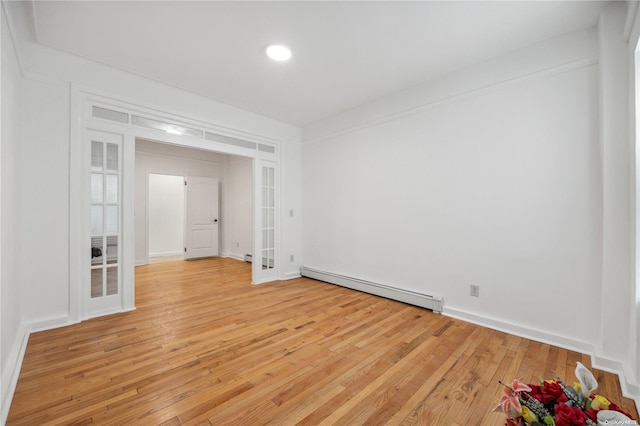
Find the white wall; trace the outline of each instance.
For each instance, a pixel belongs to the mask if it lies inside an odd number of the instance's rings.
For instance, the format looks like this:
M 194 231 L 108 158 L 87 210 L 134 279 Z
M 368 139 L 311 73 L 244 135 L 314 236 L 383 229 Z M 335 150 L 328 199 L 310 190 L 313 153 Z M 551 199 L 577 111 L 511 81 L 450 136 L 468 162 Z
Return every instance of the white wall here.
M 253 165 L 251 159 L 237 156 L 226 156 L 224 184 L 222 190 L 222 222 L 224 233 L 222 255 L 239 259 L 244 259 L 244 254 L 253 254 Z
M 178 176 L 159 174 L 149 174 L 148 191 L 148 219 L 149 257 L 157 257 L 183 255 L 184 251 L 185 206 L 185 180 L 183 176 Z
M 23 80 L 3 10 L 1 20 L 1 82 L 2 100 L 1 107 L 0 170 L 1 174 L 0 227 L 1 240 L 0 257 L 1 272 L 0 279 L 0 310 L 1 314 L 0 367 L 1 377 L 0 424 L 6 416 L 11 395 L 7 396 L 9 391 L 17 355 L 17 350 L 23 337 L 20 331 L 21 325 L 21 288 L 18 277 L 19 270 L 16 265 L 16 253 L 21 240 L 17 231 L 20 221 L 18 206 L 18 198 L 20 194 L 16 189 L 19 170 L 19 148 L 22 140 L 23 120 Z
M 600 153 L 602 172 L 603 217 L 602 222 L 602 267 L 600 303 L 600 330 L 597 348 L 598 362 L 606 365 L 609 359 L 621 361 L 626 370 L 631 371 L 631 348 L 638 337 L 632 333 L 632 316 L 635 290 L 632 278 L 632 255 L 633 229 L 631 225 L 632 188 L 633 148 L 629 125 L 630 88 L 629 83 L 629 59 L 634 58 L 629 53 L 628 45 L 623 35 L 627 9 L 625 3 L 615 3 L 604 9 L 599 21 L 599 43 L 600 61 L 599 66 L 600 96 Z
M 362 121 L 364 114 L 353 110 L 304 131 L 302 172 L 304 266 L 443 297 L 446 314 L 505 328 L 583 350 L 595 341 L 593 330 L 599 328 L 599 317 L 583 312 L 598 312 L 600 295 L 602 210 L 598 150 L 598 77 L 596 40 L 592 31 L 562 37 L 457 73 L 406 94 L 389 98 L 390 106 L 381 101 L 361 107 L 378 120 Z M 480 285 L 480 298 L 469 296 L 469 284 Z M 421 105 L 415 94 L 424 94 Z
M 20 284 L 25 295 L 21 308 L 24 317 L 36 322 L 65 317 L 69 310 L 69 252 L 67 248 L 69 244 L 69 143 L 58 144 L 56 140 L 69 140 L 69 126 L 65 122 L 68 117 L 69 94 L 67 85 L 27 79 L 24 86 L 25 122 L 21 147 L 21 164 L 17 189 L 21 192 L 19 204 L 22 225 L 18 230 L 21 243 L 17 253 L 17 266 L 20 271 Z M 38 267 L 33 267 L 36 257 Z

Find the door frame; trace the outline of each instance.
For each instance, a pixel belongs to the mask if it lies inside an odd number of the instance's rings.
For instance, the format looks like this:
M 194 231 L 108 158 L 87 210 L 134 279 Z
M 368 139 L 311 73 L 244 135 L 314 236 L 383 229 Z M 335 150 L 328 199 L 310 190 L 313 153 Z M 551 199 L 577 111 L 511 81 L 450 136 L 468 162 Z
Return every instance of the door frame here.
M 146 105 L 136 101 L 117 98 L 103 92 L 71 84 L 70 135 L 70 243 L 69 320 L 75 322 L 90 318 L 83 305 L 84 269 L 90 264 L 85 250 L 89 232 L 87 217 L 82 214 L 84 205 L 90 203 L 83 189 L 86 171 L 86 166 L 83 162 L 86 145 L 85 133 L 86 129 L 123 134 L 123 175 L 122 179 L 123 205 L 121 216 L 123 230 L 123 245 L 122 304 L 118 312 L 135 310 L 134 253 L 134 208 L 133 197 L 135 182 L 135 139 L 142 138 L 179 146 L 252 158 L 254 178 L 253 235 L 253 253 L 261 253 L 261 206 L 256 184 L 261 182 L 261 168 L 264 161 L 276 168 L 276 177 L 279 163 L 281 140 L 246 132 L 241 129 L 224 127 L 209 121 L 177 115 L 163 108 Z M 281 264 L 279 207 L 276 203 L 276 240 L 274 268 L 266 271 L 252 267 L 252 283 L 257 284 L 278 279 Z M 170 133 L 165 129 L 153 127 L 154 123 L 167 124 L 174 128 L 178 125 L 191 132 L 180 135 Z M 142 126 L 139 121 L 135 124 L 134 117 L 147 119 L 151 125 Z M 279 200 L 279 189 L 281 184 L 277 179 L 275 200 Z

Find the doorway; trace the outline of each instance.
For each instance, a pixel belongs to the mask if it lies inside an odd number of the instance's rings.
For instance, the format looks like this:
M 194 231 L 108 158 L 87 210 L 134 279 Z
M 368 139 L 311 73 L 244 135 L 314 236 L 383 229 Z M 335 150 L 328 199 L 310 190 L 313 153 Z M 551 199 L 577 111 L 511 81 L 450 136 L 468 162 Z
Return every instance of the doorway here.
M 76 212 L 70 238 L 70 270 L 75 271 L 70 280 L 70 301 L 69 317 L 74 321 L 135 309 L 134 266 L 148 264 L 147 211 L 148 173 L 182 176 L 207 176 L 198 172 L 175 170 L 175 156 L 170 153 L 159 153 L 156 158 L 166 169 L 138 167 L 138 141 L 143 139 L 168 150 L 179 149 L 197 153 L 191 162 L 212 171 L 211 162 L 201 160 L 207 156 L 218 156 L 222 158 L 213 169 L 218 171 L 218 179 L 227 172 L 224 167 L 228 158 L 240 158 L 251 170 L 251 183 L 248 190 L 252 215 L 251 222 L 245 229 L 251 229 L 251 243 L 242 244 L 244 232 L 233 235 L 226 224 L 229 193 L 225 193 L 226 187 L 231 187 L 230 180 L 222 181 L 221 256 L 244 258 L 246 254 L 258 255 L 262 262 L 252 262 L 252 284 L 277 280 L 280 263 L 278 252 L 279 243 L 278 190 L 276 169 L 279 157 L 279 140 L 184 117 L 144 106 L 101 96 L 76 87 L 73 91 L 71 117 L 79 117 L 79 125 L 72 124 L 70 163 L 72 177 L 70 187 L 70 212 Z M 93 183 L 92 174 L 99 174 L 97 161 L 93 165 L 93 148 L 99 141 L 106 147 L 108 160 L 118 146 L 118 194 L 116 200 L 98 198 L 98 175 Z M 93 264 L 87 253 L 94 255 L 93 245 L 100 243 L 92 237 L 103 237 L 102 247 L 96 246 L 94 262 L 99 258 L 98 248 L 102 253 L 117 241 L 117 257 L 109 263 L 109 257 L 102 256 L 102 264 Z M 99 272 L 102 272 L 102 297 L 92 297 L 91 277 L 95 275 L 97 294 Z M 108 162 L 106 171 L 102 180 L 114 179 Z M 89 303 L 108 299 L 114 303 L 105 304 Z M 275 181 L 264 184 L 265 177 L 275 176 Z
M 148 236 L 149 240 L 148 249 L 149 262 L 154 263 L 166 261 L 183 260 L 184 256 L 185 203 L 184 184 L 185 180 L 183 176 L 178 176 L 150 173 L 148 181 Z
M 158 141 L 136 138 L 135 146 L 135 262 L 138 266 L 165 260 L 175 260 L 193 257 L 218 256 L 244 260 L 246 255 L 254 253 L 253 224 L 253 187 L 254 183 L 253 162 L 250 158 L 170 145 Z M 218 194 L 209 193 L 220 205 L 205 215 L 209 224 L 202 224 L 207 230 L 200 229 L 190 234 L 186 232 L 187 198 L 184 194 L 186 188 L 190 189 L 205 188 L 199 184 L 203 181 L 215 182 L 213 186 Z M 215 243 L 210 246 L 214 253 L 203 253 L 203 249 L 209 241 Z M 185 247 L 188 251 L 193 246 L 194 256 L 185 256 Z M 171 235 L 162 236 L 158 233 L 167 233 L 168 226 L 174 230 Z M 217 231 L 217 237 L 207 231 Z M 157 246 L 153 241 L 163 243 Z M 156 190 L 162 193 L 153 194 Z

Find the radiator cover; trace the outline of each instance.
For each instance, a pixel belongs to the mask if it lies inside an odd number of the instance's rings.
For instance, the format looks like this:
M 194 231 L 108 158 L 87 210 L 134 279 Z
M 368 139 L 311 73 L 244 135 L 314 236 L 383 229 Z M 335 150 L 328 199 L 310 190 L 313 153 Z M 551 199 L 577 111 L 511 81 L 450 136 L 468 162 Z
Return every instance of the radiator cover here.
M 301 271 L 302 276 L 322 281 L 375 295 L 421 307 L 431 310 L 438 314 L 442 312 L 443 302 L 442 298 L 397 288 L 356 278 L 310 268 L 302 266 Z

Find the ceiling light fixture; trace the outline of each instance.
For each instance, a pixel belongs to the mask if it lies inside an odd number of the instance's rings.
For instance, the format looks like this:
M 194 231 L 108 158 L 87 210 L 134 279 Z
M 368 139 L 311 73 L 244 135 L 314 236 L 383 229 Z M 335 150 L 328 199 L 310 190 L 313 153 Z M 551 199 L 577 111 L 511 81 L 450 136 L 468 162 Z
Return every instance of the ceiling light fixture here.
M 286 61 L 290 59 L 292 55 L 291 50 L 287 47 L 283 45 L 270 45 L 266 50 L 267 56 L 273 60 L 278 61 Z

